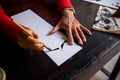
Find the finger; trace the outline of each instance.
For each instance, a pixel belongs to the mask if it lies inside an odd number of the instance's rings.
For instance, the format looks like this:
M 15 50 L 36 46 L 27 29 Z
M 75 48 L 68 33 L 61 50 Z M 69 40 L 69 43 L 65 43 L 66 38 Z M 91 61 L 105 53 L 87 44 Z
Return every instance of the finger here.
M 22 31 L 19 35 L 18 33 L 18 37 L 19 39 L 23 39 L 23 40 L 27 38 L 29 36 L 27 35 L 23 32 Z
M 67 32 L 68 38 L 68 42 L 71 46 L 74 42 L 72 32 L 73 31 L 69 28 L 66 32 Z
M 24 42 L 19 42 L 21 41 L 18 42 L 20 46 L 21 47 L 25 49 L 30 49 L 39 50 L 43 50 L 43 44 L 37 43 L 39 44 L 27 44 Z
M 18 42 L 19 46 L 25 49 L 31 48 L 30 47 L 30 46 L 23 42 L 19 41 Z
M 38 39 L 39 37 L 39 35 L 34 32 L 32 32 L 34 38 Z
M 21 47 L 25 49 L 33 49 L 34 45 L 35 44 L 39 44 L 39 40 L 34 38 L 35 37 L 30 36 L 26 36 L 26 37 L 22 35 L 18 35 L 18 43 L 20 46 Z
M 34 38 L 35 37 L 29 36 L 28 36 L 26 40 L 25 39 L 26 43 L 32 44 L 36 44 L 39 43 L 39 40 Z
M 31 34 L 32 34 L 33 37 L 37 39 L 39 38 L 38 34 L 37 34 L 30 29 L 25 29 Z
M 81 38 L 83 42 L 86 42 L 86 38 L 83 32 L 79 27 L 78 30 L 78 31 Z
M 80 26 L 83 31 L 90 35 L 92 35 L 91 31 L 85 27 L 81 25 L 82 26 Z
M 34 38 L 35 37 L 29 36 L 25 38 L 21 37 L 18 37 L 18 42 L 21 42 L 19 43 L 25 46 L 30 45 L 28 46 L 39 43 L 39 40 Z
M 73 32 L 74 35 L 80 45 L 84 44 L 83 43 L 81 37 L 80 37 L 77 29 L 76 28 Z
M 43 47 L 44 45 L 40 43 L 39 44 L 35 44 L 34 48 L 32 49 L 39 50 L 43 50 Z
M 27 43 L 26 40 L 28 36 L 23 35 L 25 34 L 20 33 L 18 36 L 18 42 L 21 43 Z
M 58 31 L 59 29 L 58 25 L 59 27 L 59 24 L 57 25 L 50 31 L 48 35 L 50 35 Z

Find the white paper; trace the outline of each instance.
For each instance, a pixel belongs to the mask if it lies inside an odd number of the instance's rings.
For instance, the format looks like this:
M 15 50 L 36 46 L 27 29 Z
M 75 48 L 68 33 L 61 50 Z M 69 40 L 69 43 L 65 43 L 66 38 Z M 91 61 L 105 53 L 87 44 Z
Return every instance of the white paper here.
M 95 20 L 95 21 L 92 28 L 95 30 L 106 32 L 111 33 L 120 34 L 120 19 L 118 18 L 113 17 L 110 15 L 113 15 L 116 11 L 117 10 L 108 7 L 102 6 L 99 7 Z
M 15 15 L 11 16 L 11 18 L 16 20 L 17 21 L 21 24 L 25 26 L 30 28 L 31 29 L 36 33 L 39 34 L 40 38 L 40 41 L 44 42 L 46 45 L 52 49 L 59 48 L 59 50 L 51 51 L 46 50 L 48 49 L 44 49 L 44 52 L 59 66 L 62 64 L 75 54 L 82 49 L 82 47 L 76 44 L 75 44 L 71 46 L 67 44 L 67 42 L 64 43 L 65 39 L 63 36 L 64 35 L 59 32 L 57 32 L 49 36 L 46 34 L 50 33 L 48 32 L 52 30 L 53 26 L 51 25 L 39 16 L 32 11 L 33 10 L 28 9 L 28 10 L 22 12 Z M 61 46 L 64 42 L 63 48 L 61 48 Z
M 98 4 L 106 6 L 113 8 L 118 9 L 119 6 L 120 8 L 120 0 L 85 0 L 83 1 L 88 1 L 89 2 Z

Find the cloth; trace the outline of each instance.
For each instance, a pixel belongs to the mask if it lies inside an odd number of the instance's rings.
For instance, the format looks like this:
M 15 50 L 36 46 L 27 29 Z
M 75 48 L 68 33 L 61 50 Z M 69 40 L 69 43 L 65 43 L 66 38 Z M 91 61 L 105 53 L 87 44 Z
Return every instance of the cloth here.
M 18 35 L 21 31 L 16 25 L 12 23 L 11 19 L 5 14 L 3 9 L 0 7 L 0 31 L 8 37 L 15 42 L 17 42 L 17 37 Z
M 8 7 L 8 6 L 13 6 L 17 4 L 26 4 L 26 3 L 32 2 L 33 0 L 0 0 L 1 3 L 3 3 L 3 5 L 4 7 L 7 6 Z M 73 8 L 72 4 L 71 4 L 70 0 L 54 0 L 56 3 L 57 4 L 59 10 L 62 10 L 62 9 L 67 7 L 67 8 Z M 41 1 L 41 0 L 35 0 L 35 1 Z M 47 0 L 45 0 L 46 2 Z M 50 1 L 48 0 L 48 1 Z M 6 5 L 4 6 L 4 5 Z
M 58 8 L 60 11 L 65 8 L 73 8 L 72 4 L 71 4 L 70 0 L 56 0 L 56 5 L 57 3 Z
M 21 30 L 13 23 L 12 22 L 9 16 L 6 15 L 2 7 L 0 7 L 0 31 L 3 33 L 8 37 L 15 42 L 18 42 L 17 36 L 19 36 L 17 35 L 21 33 Z M 65 8 L 73 8 L 71 2 L 70 4 L 70 0 L 56 0 L 56 4 L 57 4 L 59 10 L 61 10 Z M 14 3 L 18 3 L 20 1 L 13 0 L 11 0 L 16 2 Z M 20 0 L 21 3 L 23 0 Z M 4 1 L 6 0 L 1 0 Z
M 103 6 L 100 6 L 96 16 L 95 21 L 92 28 L 95 30 L 100 31 L 111 33 L 120 34 L 120 18 L 113 17 L 113 14 L 118 10 L 107 7 Z

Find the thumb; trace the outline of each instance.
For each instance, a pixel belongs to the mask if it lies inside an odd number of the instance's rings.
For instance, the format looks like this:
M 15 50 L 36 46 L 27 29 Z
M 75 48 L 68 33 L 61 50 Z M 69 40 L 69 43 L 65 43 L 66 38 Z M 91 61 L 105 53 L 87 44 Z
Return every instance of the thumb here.
M 34 38 L 38 39 L 39 37 L 39 35 L 34 32 L 32 32 Z

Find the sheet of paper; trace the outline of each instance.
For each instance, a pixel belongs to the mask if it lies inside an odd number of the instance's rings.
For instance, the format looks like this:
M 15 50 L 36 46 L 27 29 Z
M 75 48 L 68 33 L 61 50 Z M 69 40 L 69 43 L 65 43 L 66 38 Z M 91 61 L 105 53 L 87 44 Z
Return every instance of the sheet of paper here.
M 89 2 L 98 4 L 106 6 L 113 8 L 118 9 L 119 6 L 120 8 L 120 0 L 85 0 L 83 1 L 88 1 Z
M 116 18 L 111 16 L 111 15 L 115 14 L 113 13 L 117 11 L 115 9 L 103 6 L 100 6 L 97 13 L 95 20 L 95 21 L 92 28 L 95 30 L 106 32 L 111 33 L 120 34 L 120 18 Z
M 44 42 L 46 45 L 52 49 L 57 49 L 53 51 L 49 51 L 46 49 L 44 49 L 44 52 L 59 66 L 69 59 L 70 58 L 75 54 L 82 49 L 82 47 L 76 44 L 72 45 L 73 46 L 68 45 L 65 39 L 65 38 L 62 33 L 58 32 L 57 32 L 54 34 L 49 36 L 46 34 L 50 33 L 48 32 L 52 30 L 53 26 L 51 25 L 39 16 L 32 11 L 33 10 L 28 9 L 28 10 L 22 12 L 15 15 L 11 16 L 11 18 L 16 20 L 17 21 L 21 24 L 27 27 L 28 27 L 38 34 L 39 34 L 40 37 L 40 41 Z

